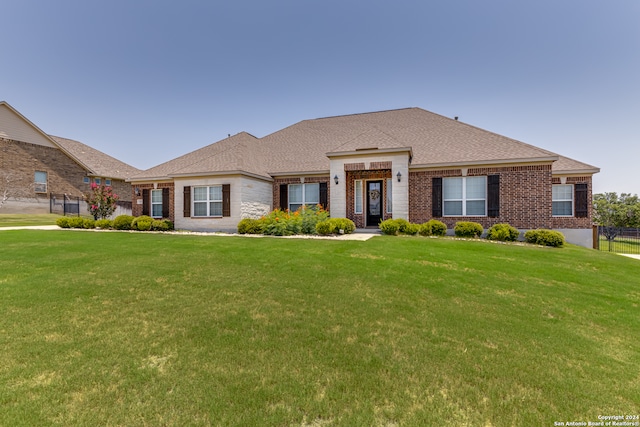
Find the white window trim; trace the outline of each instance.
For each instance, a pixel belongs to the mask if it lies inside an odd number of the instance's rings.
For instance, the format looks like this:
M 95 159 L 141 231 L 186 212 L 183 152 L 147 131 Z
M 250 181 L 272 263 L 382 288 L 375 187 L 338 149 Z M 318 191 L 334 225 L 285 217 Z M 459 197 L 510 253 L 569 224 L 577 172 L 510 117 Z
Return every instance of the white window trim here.
M 87 176 L 83 178 L 83 183 L 86 184 L 90 184 L 91 182 L 90 178 Z
M 35 193 L 47 193 L 48 187 L 48 173 L 45 171 L 35 171 L 34 176 L 34 187 Z M 39 173 L 44 174 L 45 178 L 44 177 L 44 182 L 38 182 L 35 176 Z
M 392 192 L 393 178 L 387 178 L 386 181 L 387 186 L 386 189 L 386 206 L 385 210 L 387 214 L 392 214 L 393 212 L 392 199 Z
M 162 196 L 162 189 L 153 189 L 149 192 L 150 202 L 150 212 L 149 212 L 153 218 L 162 218 L 162 207 L 163 203 Z M 159 192 L 160 194 L 160 202 L 154 202 L 153 199 L 153 193 L 155 192 Z M 153 214 L 154 208 L 153 210 L 154 205 L 159 205 L 160 207 L 160 215 L 158 216 Z
M 443 217 L 487 217 L 488 215 L 487 211 L 488 207 L 487 196 L 488 198 L 488 181 L 486 176 L 482 176 L 485 178 L 485 198 L 466 198 L 467 188 L 467 178 L 475 178 L 479 176 L 473 176 L 471 177 L 449 177 L 443 178 L 443 188 L 442 209 Z M 444 192 L 445 180 L 449 179 L 452 178 L 457 178 L 462 179 L 462 199 L 445 199 Z M 484 213 L 481 215 L 470 215 L 466 213 L 467 207 L 467 201 L 484 201 Z M 462 202 L 462 215 L 451 215 L 445 213 L 445 203 L 446 201 L 454 202 L 458 201 Z
M 105 185 L 107 186 L 111 186 L 112 184 L 112 180 L 110 179 L 105 179 Z
M 567 218 L 575 216 L 575 204 L 574 200 L 575 196 L 575 188 L 573 184 L 553 184 L 552 187 L 566 186 L 571 188 L 571 195 L 569 199 L 553 199 L 553 189 L 552 192 L 552 217 L 558 217 Z M 553 214 L 553 202 L 570 202 L 571 206 L 571 214 L 565 215 L 561 215 Z
M 223 199 L 222 190 L 223 185 L 210 185 L 208 186 L 193 186 L 191 193 L 191 210 L 192 214 L 191 217 L 200 218 L 205 218 L 209 217 L 214 218 L 219 218 L 223 217 L 223 208 L 220 215 L 211 215 L 211 202 L 220 203 L 222 208 Z M 206 188 L 207 199 L 203 200 L 195 201 L 195 188 Z M 219 200 L 214 199 L 210 199 L 210 188 L 214 187 L 218 187 L 221 189 L 220 193 L 221 195 Z M 195 210 L 196 203 L 206 203 L 206 215 L 196 215 L 196 208 Z
M 301 183 L 299 184 L 289 184 L 287 187 L 287 201 L 288 205 L 287 208 L 291 212 L 295 210 L 291 208 L 291 205 L 311 206 L 315 206 L 320 203 L 320 183 Z M 312 185 L 318 187 L 318 200 L 314 202 L 307 202 L 306 197 L 307 192 L 306 187 Z M 291 194 L 290 190 L 292 186 L 302 186 L 302 202 L 291 202 Z
M 364 206 L 363 194 L 364 194 L 364 180 L 354 180 L 354 214 L 363 214 Z M 358 210 L 358 200 L 360 201 L 360 205 Z M 359 188 L 360 195 L 358 198 L 358 189 Z

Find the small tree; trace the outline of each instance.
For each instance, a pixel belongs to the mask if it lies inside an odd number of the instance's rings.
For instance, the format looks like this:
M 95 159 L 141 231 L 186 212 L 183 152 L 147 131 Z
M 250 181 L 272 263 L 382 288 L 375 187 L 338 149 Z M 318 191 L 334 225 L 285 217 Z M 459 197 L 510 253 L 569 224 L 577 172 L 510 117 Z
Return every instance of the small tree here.
M 114 193 L 111 187 L 92 183 L 91 188 L 92 192 L 86 195 L 88 208 L 89 211 L 95 220 L 107 218 L 112 215 L 116 208 L 116 203 L 118 199 L 118 195 Z

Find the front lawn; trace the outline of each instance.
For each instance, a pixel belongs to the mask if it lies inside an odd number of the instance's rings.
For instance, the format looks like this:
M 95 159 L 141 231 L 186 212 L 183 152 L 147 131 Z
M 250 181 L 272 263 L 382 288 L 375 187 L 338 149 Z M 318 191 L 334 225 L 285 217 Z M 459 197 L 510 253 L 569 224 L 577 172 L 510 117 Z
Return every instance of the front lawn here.
M 0 227 L 30 226 L 45 225 L 55 225 L 57 220 L 61 216 L 54 214 L 31 214 L 27 215 L 23 214 L 0 214 Z
M 550 426 L 557 421 L 597 421 L 598 415 L 637 414 L 640 400 L 640 285 L 640 261 L 572 246 L 559 249 L 461 240 L 378 236 L 366 242 L 267 238 L 219 237 L 106 232 L 0 231 L 0 425 L 102 425 L 429 426 L 433 425 Z

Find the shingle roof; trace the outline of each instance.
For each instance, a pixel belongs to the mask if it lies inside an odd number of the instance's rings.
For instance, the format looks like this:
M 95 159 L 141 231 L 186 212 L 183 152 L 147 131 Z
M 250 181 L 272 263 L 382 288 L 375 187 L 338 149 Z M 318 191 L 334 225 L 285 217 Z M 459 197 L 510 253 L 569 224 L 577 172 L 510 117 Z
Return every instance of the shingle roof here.
M 89 173 L 95 176 L 112 178 L 125 180 L 141 171 L 134 167 L 112 157 L 100 151 L 75 140 L 49 135 L 57 145 L 83 165 L 88 169 Z
M 135 180 L 170 177 L 184 175 L 211 174 L 215 172 L 219 173 L 239 171 L 269 177 L 260 160 L 260 156 L 256 155 L 256 151 L 259 147 L 259 139 L 245 132 L 234 135 L 204 147 L 139 173 L 132 177 Z
M 412 153 L 412 167 L 421 167 L 498 162 L 556 161 L 552 169 L 568 173 L 579 170 L 594 173 L 600 171 L 595 167 L 567 158 L 546 150 L 418 108 L 402 109 L 322 118 L 302 121 L 259 139 L 244 132 L 150 169 L 134 177 L 136 179 L 187 174 L 224 172 L 240 170 L 267 177 L 296 172 L 325 172 L 329 170 L 329 155 L 337 155 L 367 149 L 410 149 Z

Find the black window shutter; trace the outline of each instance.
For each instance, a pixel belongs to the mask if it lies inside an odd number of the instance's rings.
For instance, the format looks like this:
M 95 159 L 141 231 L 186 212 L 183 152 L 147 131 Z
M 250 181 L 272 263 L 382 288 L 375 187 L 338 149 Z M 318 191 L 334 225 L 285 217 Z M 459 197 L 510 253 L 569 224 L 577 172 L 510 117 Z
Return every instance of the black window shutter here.
M 432 180 L 432 217 L 442 217 L 442 177 L 434 177 Z
M 489 175 L 487 179 L 488 179 L 488 217 L 499 217 L 500 203 L 500 175 Z
M 328 191 L 327 184 L 326 182 L 322 182 L 320 183 L 319 184 L 319 202 L 323 209 L 326 209 L 328 205 Z
M 190 211 L 191 205 L 191 187 L 186 185 L 183 189 L 183 217 L 188 219 L 191 215 Z
M 223 217 L 227 217 L 231 216 L 230 199 L 230 184 L 223 184 L 222 187 L 222 203 Z
M 582 218 L 588 217 L 588 183 L 576 183 L 575 186 L 575 195 L 574 193 L 575 201 L 575 216 Z
M 284 210 L 288 208 L 288 185 L 286 184 L 280 184 L 280 209 Z
M 162 191 L 162 217 L 165 218 L 169 218 L 170 212 L 169 206 L 170 200 L 170 189 L 168 188 L 163 188 Z
M 149 215 L 150 213 L 150 191 L 147 189 L 143 189 L 142 193 L 143 197 L 143 202 L 142 215 Z

